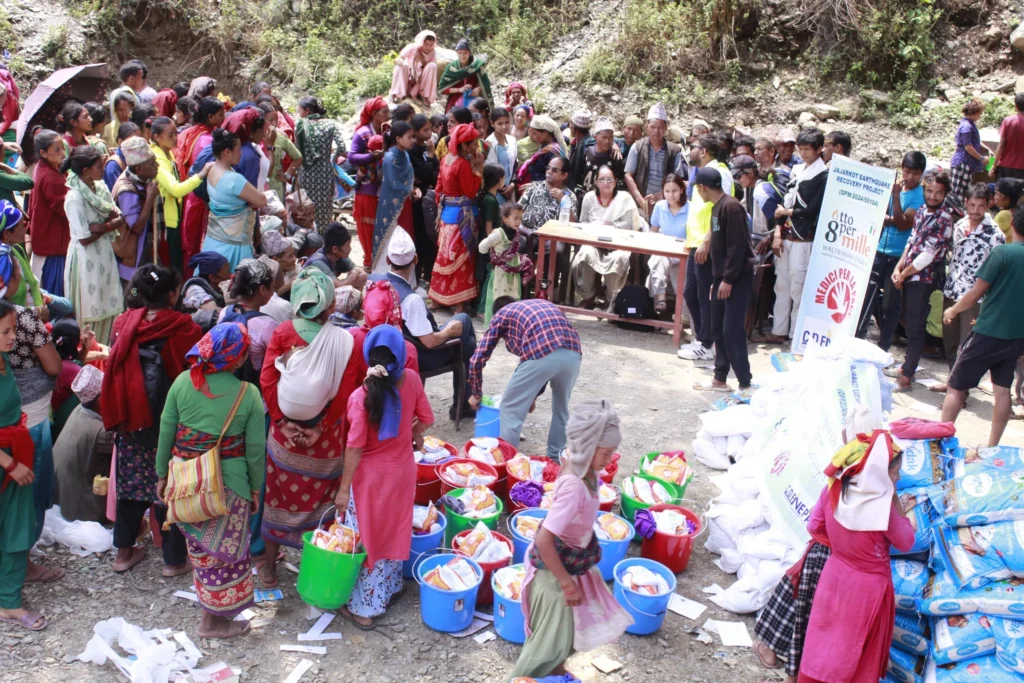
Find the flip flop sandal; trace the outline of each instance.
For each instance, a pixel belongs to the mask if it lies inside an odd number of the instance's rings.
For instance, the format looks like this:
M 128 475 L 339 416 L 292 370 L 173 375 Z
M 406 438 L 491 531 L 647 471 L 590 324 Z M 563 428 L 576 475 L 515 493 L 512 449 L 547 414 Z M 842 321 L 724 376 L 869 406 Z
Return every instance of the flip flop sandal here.
M 723 386 L 718 386 L 708 383 L 697 382 L 692 387 L 696 391 L 723 393 L 732 393 L 733 389 L 727 385 Z
M 40 631 L 45 629 L 48 625 L 48 621 L 41 614 L 28 612 L 19 618 L 0 618 L 0 622 L 4 622 L 19 625 L 28 630 L 33 631 Z M 39 626 L 34 625 L 41 619 L 43 624 Z
M 185 566 L 179 567 L 163 566 L 161 569 L 161 575 L 165 578 L 173 578 L 187 574 L 193 571 L 193 564 L 187 560 Z
M 372 623 L 368 626 L 356 620 L 355 616 L 346 608 L 341 608 L 338 612 L 341 617 L 351 623 L 357 628 L 363 631 L 372 631 L 376 629 L 376 624 Z
M 24 583 L 41 584 L 51 583 L 57 581 L 65 576 L 65 570 L 58 567 L 52 567 L 46 569 L 40 577 L 30 580 L 26 579 Z
M 777 670 L 782 668 L 782 663 L 777 660 L 774 666 L 769 665 L 765 657 L 762 653 L 762 648 L 767 649 L 767 646 L 762 643 L 758 643 L 753 649 L 764 667 L 771 670 Z
M 122 573 L 129 570 L 141 562 L 145 557 L 146 552 L 144 548 L 135 547 L 131 558 L 126 563 L 115 562 L 113 566 L 113 571 L 117 573 Z
M 257 577 L 260 583 L 265 590 L 272 590 L 278 587 L 279 582 L 276 578 L 273 582 L 267 582 L 264 577 L 262 569 L 266 566 L 266 562 L 262 565 L 260 565 L 257 571 Z

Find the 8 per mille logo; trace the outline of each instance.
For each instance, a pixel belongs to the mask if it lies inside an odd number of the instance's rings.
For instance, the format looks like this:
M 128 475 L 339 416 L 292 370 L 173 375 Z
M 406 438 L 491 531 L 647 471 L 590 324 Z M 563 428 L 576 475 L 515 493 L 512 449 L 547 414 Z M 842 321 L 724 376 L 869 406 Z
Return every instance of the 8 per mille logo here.
M 852 311 L 856 297 L 856 281 L 852 272 L 846 268 L 839 268 L 828 273 L 817 286 L 815 293 L 815 303 L 819 305 L 824 304 L 832 312 L 830 316 L 833 322 L 841 324 Z

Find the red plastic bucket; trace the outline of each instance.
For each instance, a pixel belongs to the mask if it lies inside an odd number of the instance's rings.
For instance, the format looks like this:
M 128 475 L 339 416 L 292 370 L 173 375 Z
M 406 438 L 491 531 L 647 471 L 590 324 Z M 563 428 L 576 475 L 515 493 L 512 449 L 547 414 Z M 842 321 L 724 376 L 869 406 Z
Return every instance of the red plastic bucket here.
M 607 484 L 611 484 L 619 469 L 618 462 L 621 458 L 621 454 L 617 452 L 613 454 L 611 461 L 602 472 L 599 478 Z
M 511 502 L 508 496 L 507 466 L 504 463 L 499 465 L 491 465 L 497 472 L 498 479 L 492 490 L 501 498 L 507 507 L 511 506 Z M 502 453 L 506 462 L 516 456 L 517 452 L 514 446 L 497 437 L 498 446 Z M 468 458 L 469 449 L 472 445 L 472 439 L 463 446 L 461 453 L 461 457 Z
M 616 491 L 617 495 L 614 501 L 600 503 L 599 508 L 601 512 L 612 512 L 614 508 L 619 502 L 621 499 L 621 491 L 620 487 L 605 483 L 610 486 Z
M 498 473 L 495 467 L 485 463 L 466 458 L 457 458 L 457 459 L 446 462 L 436 466 L 438 475 L 441 481 L 441 488 L 442 496 L 457 488 L 463 488 L 467 486 L 466 484 L 461 484 L 445 477 L 447 468 L 457 463 L 471 463 L 480 471 L 484 474 L 492 476 L 496 479 L 485 486 L 493 492 L 497 483 Z
M 477 605 L 488 605 L 493 603 L 493 587 L 490 585 L 492 573 L 497 570 L 510 565 L 512 561 L 512 554 L 501 562 L 489 563 L 477 561 L 479 565 L 483 570 L 483 581 L 480 586 L 477 598 Z M 452 548 L 457 554 L 467 557 L 471 556 L 458 549 L 458 542 L 464 537 L 472 533 L 472 528 L 459 533 L 452 539 Z M 500 533 L 490 532 L 500 541 L 508 546 L 511 554 L 514 548 L 512 541 Z
M 641 557 L 659 562 L 664 565 L 674 574 L 682 573 L 687 567 L 691 554 L 695 537 L 702 531 L 702 524 L 700 518 L 693 512 L 681 506 L 669 504 L 656 504 L 647 509 L 651 512 L 670 510 L 677 510 L 695 524 L 695 532 L 690 535 L 671 535 L 656 530 L 653 537 L 642 541 L 641 550 Z
M 417 471 L 416 491 L 414 501 L 416 505 L 425 506 L 431 502 L 435 502 L 442 497 L 442 483 L 437 472 L 437 464 L 416 463 Z M 458 450 L 452 445 L 445 442 L 445 447 L 453 458 L 458 456 Z

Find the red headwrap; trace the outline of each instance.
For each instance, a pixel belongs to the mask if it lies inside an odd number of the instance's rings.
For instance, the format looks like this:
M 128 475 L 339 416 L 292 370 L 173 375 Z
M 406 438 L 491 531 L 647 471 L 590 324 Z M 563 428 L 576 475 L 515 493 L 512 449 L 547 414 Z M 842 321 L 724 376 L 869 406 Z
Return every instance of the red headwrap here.
M 262 110 L 252 107 L 248 107 L 230 114 L 224 120 L 222 127 L 232 133 L 238 136 L 243 143 L 251 141 L 252 135 L 252 127 L 255 120 L 263 114 Z
M 383 136 L 379 135 L 372 135 L 367 142 L 367 149 L 372 152 L 375 151 L 382 151 L 384 148 L 384 140 Z
M 400 299 L 394 287 L 386 280 L 381 280 L 372 283 L 366 292 L 363 303 L 364 317 L 364 322 L 367 328 L 371 329 L 382 324 L 390 324 L 400 327 L 403 322 L 400 305 Z
M 479 138 L 479 132 L 472 124 L 459 124 L 453 128 L 450 135 L 449 150 L 451 154 L 458 154 L 459 146 L 464 143 L 474 141 Z
M 170 118 L 174 117 L 178 97 L 176 92 L 171 89 L 163 89 L 150 101 L 156 110 L 158 115 Z
M 386 101 L 383 97 L 377 96 L 365 102 L 361 111 L 360 118 L 360 127 L 365 126 L 371 122 L 374 113 L 379 109 L 389 107 Z
M 523 92 L 524 101 L 528 96 L 528 92 L 525 86 L 518 82 L 511 82 L 505 91 L 505 101 L 506 105 L 509 105 L 511 100 L 510 96 L 512 90 L 518 88 Z

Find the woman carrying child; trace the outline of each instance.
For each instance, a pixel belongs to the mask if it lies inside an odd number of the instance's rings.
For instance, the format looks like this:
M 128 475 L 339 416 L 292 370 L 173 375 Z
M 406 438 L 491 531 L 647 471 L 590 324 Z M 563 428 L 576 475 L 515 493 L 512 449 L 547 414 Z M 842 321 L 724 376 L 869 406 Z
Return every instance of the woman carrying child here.
M 521 240 L 518 229 L 522 222 L 523 208 L 517 204 L 509 202 L 500 208 L 501 227 L 493 226 L 489 218 L 489 211 L 486 206 L 482 208 L 482 217 L 488 234 L 479 246 L 480 253 L 490 253 L 490 263 L 494 266 L 484 290 L 483 308 L 485 324 L 489 325 L 493 314 L 492 309 L 494 301 L 503 296 L 510 296 L 517 300 L 521 298 L 522 285 L 531 281 L 533 270 L 533 263 L 531 259 L 520 254 Z M 487 169 L 492 167 L 485 167 L 485 182 L 487 179 Z
M 527 640 L 509 679 L 521 676 L 541 677 L 568 673 L 563 665 L 573 650 L 589 650 L 616 640 L 633 621 L 616 602 L 595 567 L 602 553 L 592 530 L 599 508 L 597 472 L 606 466 L 621 440 L 618 416 L 607 400 L 580 401 L 574 408 L 567 426 L 568 450 L 553 492 L 553 503 L 526 555 L 522 605 L 527 628 Z

